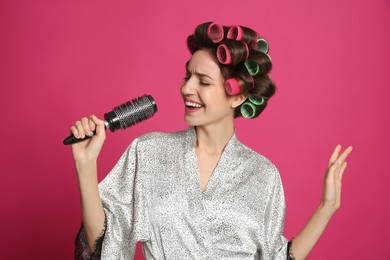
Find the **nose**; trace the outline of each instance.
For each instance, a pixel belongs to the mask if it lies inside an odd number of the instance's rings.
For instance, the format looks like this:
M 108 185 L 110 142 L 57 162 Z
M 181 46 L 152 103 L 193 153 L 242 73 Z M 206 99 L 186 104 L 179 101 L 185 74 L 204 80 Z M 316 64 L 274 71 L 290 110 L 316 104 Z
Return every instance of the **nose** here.
M 190 95 L 196 93 L 195 87 L 194 84 L 193 79 L 189 78 L 190 79 L 185 80 L 182 85 L 181 90 L 181 94 L 184 95 Z

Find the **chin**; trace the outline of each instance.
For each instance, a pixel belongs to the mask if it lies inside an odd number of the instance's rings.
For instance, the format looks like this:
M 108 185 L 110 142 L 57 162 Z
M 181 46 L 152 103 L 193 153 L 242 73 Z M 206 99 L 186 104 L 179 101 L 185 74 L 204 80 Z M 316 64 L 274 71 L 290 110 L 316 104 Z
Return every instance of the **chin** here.
M 185 115 L 184 117 L 184 121 L 187 125 L 192 126 L 199 126 L 200 124 L 199 122 L 195 122 L 197 121 L 195 120 L 188 119 Z
M 189 120 L 184 120 L 185 123 L 189 126 L 196 126 L 199 125 Z

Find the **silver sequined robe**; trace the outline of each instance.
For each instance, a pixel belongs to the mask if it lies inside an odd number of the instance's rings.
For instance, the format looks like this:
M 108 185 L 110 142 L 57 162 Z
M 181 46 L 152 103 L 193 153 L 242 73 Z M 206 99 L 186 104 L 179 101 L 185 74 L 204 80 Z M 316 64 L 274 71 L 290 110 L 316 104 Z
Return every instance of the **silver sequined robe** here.
M 286 259 L 287 251 L 287 241 L 283 235 L 285 202 L 282 184 L 278 171 L 270 161 L 241 143 L 234 134 L 226 146 L 220 159 L 204 191 L 200 190 L 200 180 L 195 152 L 196 134 L 194 127 L 177 133 L 150 133 L 135 139 L 122 156 L 113 169 L 99 185 L 99 190 L 106 215 L 107 226 L 102 248 L 102 259 L 133 259 L 136 242 L 142 240 L 145 259 L 282 259 Z

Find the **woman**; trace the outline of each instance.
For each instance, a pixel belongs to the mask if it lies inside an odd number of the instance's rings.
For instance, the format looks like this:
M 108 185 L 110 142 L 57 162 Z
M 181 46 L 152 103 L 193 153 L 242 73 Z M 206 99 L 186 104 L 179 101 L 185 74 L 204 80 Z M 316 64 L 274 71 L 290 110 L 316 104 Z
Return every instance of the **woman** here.
M 187 44 L 192 56 L 186 67 L 186 75 L 181 90 L 185 108 L 185 121 L 191 126 L 186 130 L 175 133 L 150 133 L 134 140 L 111 171 L 98 187 L 96 161 L 105 139 L 104 122 L 94 116 L 82 119 L 71 127 L 71 133 L 79 139 L 96 129 L 96 134 L 90 140 L 71 145 L 80 187 L 83 225 L 76 239 L 76 259 L 132 259 L 137 241 L 143 241 L 143 252 L 146 259 L 304 259 L 317 241 L 332 215 L 340 207 L 341 178 L 347 165 L 345 161 L 352 148 L 348 148 L 340 155 L 341 147 L 338 145 L 331 156 L 325 178 L 322 199 L 319 206 L 304 228 L 289 242 L 283 235 L 285 203 L 282 185 L 278 171 L 269 160 L 239 142 L 235 133 L 234 118 L 241 116 L 248 118 L 256 118 L 266 106 L 268 99 L 275 93 L 275 86 L 267 74 L 271 68 L 267 42 L 251 29 L 239 26 L 224 27 L 213 23 L 204 23 L 197 27 L 194 34 L 188 37 Z

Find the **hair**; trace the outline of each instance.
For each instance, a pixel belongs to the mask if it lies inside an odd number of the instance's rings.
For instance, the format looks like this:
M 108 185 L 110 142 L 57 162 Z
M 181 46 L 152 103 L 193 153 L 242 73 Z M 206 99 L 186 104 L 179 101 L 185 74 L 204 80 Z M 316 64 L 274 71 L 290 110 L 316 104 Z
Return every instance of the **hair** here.
M 221 70 L 225 82 L 229 79 L 235 79 L 238 84 L 239 88 L 232 93 L 226 92 L 227 95 L 244 95 L 249 98 L 234 110 L 234 118 L 242 116 L 247 117 L 248 112 L 244 110 L 249 108 L 252 115 L 248 118 L 257 118 L 267 105 L 269 99 L 273 96 L 276 91 L 276 87 L 273 81 L 268 75 L 272 67 L 271 59 L 268 55 L 268 43 L 255 31 L 249 28 L 237 25 L 228 27 L 219 25 L 212 22 L 207 22 L 197 26 L 194 33 L 187 38 L 187 46 L 192 55 L 198 50 L 205 49 L 211 51 Z M 254 100 L 262 100 L 262 102 L 250 102 Z

